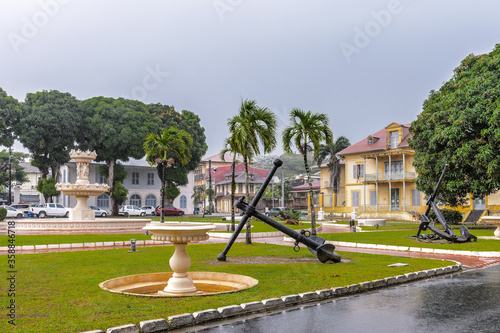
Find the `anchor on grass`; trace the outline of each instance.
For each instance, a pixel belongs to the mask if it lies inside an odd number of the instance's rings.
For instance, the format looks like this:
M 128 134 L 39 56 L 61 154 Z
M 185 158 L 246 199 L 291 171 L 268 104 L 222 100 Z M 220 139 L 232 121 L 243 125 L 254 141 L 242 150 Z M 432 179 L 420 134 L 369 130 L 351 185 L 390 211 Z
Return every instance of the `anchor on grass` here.
M 461 225 L 460 230 L 461 236 L 457 236 L 454 232 L 450 224 L 448 223 L 439 209 L 435 201 L 439 188 L 444 178 L 444 176 L 448 168 L 448 164 L 446 164 L 433 192 L 429 197 L 427 203 L 427 208 L 425 213 L 421 215 L 421 222 L 416 238 L 428 239 L 432 240 L 443 239 L 447 240 L 451 243 L 464 243 L 472 240 L 477 241 L 477 237 L 471 234 L 468 229 L 464 224 Z M 439 222 L 443 228 L 443 231 L 430 224 L 430 220 L 428 217 L 431 208 L 432 208 Z M 426 231 L 428 228 L 435 234 L 433 235 L 421 234 L 422 231 Z
M 340 255 L 334 252 L 335 248 L 334 244 L 325 244 L 325 239 L 310 234 L 309 230 L 301 230 L 300 233 L 276 221 L 261 213 L 255 209 L 259 201 L 270 182 L 276 171 L 283 163 L 280 159 L 275 159 L 273 167 L 258 192 L 249 205 L 244 201 L 245 197 L 241 198 L 233 205 L 242 210 L 244 214 L 236 229 L 227 244 L 223 252 L 216 257 L 220 261 L 226 261 L 226 256 L 231 247 L 243 228 L 249 218 L 253 216 L 296 240 L 294 248 L 297 252 L 300 248 L 299 243 L 306 245 L 311 252 L 318 257 L 320 262 L 325 263 L 328 261 L 338 262 L 342 261 Z

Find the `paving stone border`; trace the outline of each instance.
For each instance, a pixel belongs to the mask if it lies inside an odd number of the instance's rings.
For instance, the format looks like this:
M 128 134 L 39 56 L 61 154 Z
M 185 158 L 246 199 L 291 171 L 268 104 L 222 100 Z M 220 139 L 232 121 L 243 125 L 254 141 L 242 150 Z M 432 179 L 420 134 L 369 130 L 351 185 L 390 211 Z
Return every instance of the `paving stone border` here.
M 220 320 L 284 309 L 295 306 L 311 304 L 379 289 L 448 274 L 457 272 L 462 269 L 461 264 L 457 262 L 455 265 L 409 273 L 402 275 L 358 283 L 347 286 L 301 293 L 297 295 L 288 295 L 280 297 L 245 303 L 238 305 L 230 305 L 214 309 L 210 309 L 199 311 L 192 313 L 187 313 L 170 316 L 165 319 L 161 318 L 151 320 L 141 321 L 138 326 L 134 324 L 130 324 L 109 328 L 105 331 L 99 330 L 87 331 L 82 333 L 156 333 L 167 332 L 171 330 L 219 321 Z

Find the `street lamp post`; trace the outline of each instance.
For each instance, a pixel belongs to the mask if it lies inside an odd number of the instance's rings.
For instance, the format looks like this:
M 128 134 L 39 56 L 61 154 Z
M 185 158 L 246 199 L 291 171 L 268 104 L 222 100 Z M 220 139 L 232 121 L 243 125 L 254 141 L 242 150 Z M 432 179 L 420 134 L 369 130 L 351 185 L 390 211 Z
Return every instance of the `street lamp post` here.
M 8 205 L 10 206 L 12 203 L 12 178 L 11 171 L 12 157 L 11 153 L 12 149 L 10 147 L 9 149 L 9 182 L 8 199 Z

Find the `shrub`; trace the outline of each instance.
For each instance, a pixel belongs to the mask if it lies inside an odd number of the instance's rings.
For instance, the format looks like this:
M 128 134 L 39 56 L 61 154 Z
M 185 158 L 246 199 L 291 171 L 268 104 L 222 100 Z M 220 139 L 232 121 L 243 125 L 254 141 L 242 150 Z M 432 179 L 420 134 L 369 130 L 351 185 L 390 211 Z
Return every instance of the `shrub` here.
M 442 209 L 441 212 L 447 223 L 452 224 L 460 224 L 462 220 L 462 215 L 459 211 L 448 209 Z M 435 222 L 438 222 L 437 218 L 433 210 L 429 213 L 429 219 Z
M 3 207 L 0 207 L 0 221 L 4 221 L 5 218 L 7 214 L 7 210 Z
M 279 213 L 281 218 L 285 220 L 285 224 L 295 225 L 299 225 L 300 224 L 299 220 L 303 213 L 299 211 L 293 210 L 295 209 L 291 208 L 290 209 L 282 211 Z

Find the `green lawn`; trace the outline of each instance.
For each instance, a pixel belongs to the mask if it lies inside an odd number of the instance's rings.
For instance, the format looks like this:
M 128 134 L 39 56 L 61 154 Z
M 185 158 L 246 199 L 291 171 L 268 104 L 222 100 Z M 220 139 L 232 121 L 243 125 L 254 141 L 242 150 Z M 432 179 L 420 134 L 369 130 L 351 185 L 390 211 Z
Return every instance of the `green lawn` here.
M 323 234 L 319 235 L 326 240 L 351 242 L 360 243 L 378 244 L 413 247 L 457 250 L 472 251 L 500 251 L 500 240 L 490 240 L 480 239 L 476 242 L 472 242 L 456 244 L 448 244 L 450 243 L 441 244 L 422 242 L 417 241 L 409 237 L 416 235 L 418 231 L 418 226 L 413 230 L 380 231 L 349 233 Z M 471 233 L 476 236 L 493 236 L 493 230 L 471 230 Z M 456 231 L 458 236 L 460 231 Z M 429 233 L 427 230 L 425 233 Z
M 74 332 L 106 328 L 151 319 L 164 318 L 173 315 L 260 300 L 362 282 L 417 271 L 450 265 L 450 262 L 357 253 L 339 253 L 346 262 L 336 264 L 306 263 L 280 264 L 235 264 L 233 260 L 237 257 L 269 256 L 286 258 L 313 257 L 306 248 L 296 254 L 290 247 L 265 244 L 246 245 L 236 242 L 228 254 L 228 261 L 219 263 L 215 256 L 222 251 L 226 244 L 190 245 L 187 250 L 192 259 L 191 271 L 204 271 L 225 272 L 252 276 L 260 281 L 256 287 L 237 293 L 203 297 L 173 298 L 146 298 L 121 295 L 101 290 L 97 284 L 109 279 L 134 274 L 168 271 L 168 261 L 174 250 L 173 246 L 140 248 L 140 252 L 128 253 L 126 249 L 30 254 L 16 255 L 16 282 L 17 328 L 18 332 Z M 403 262 L 411 264 L 405 267 L 387 268 L 388 264 Z M 0 296 L 3 305 L 8 303 L 6 290 L 4 286 Z M 7 322 L 4 317 L 0 325 L 1 331 L 7 331 Z

